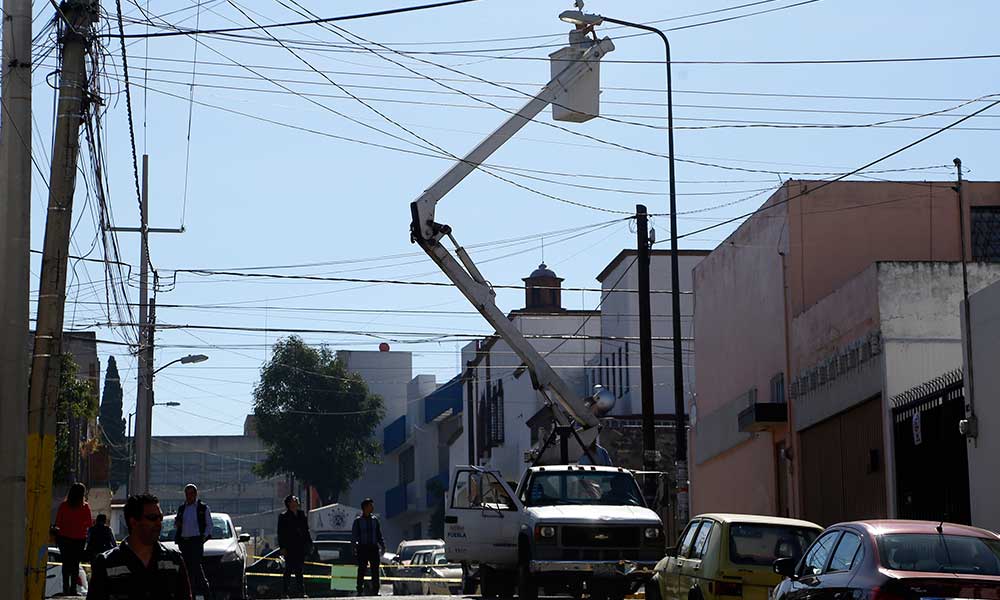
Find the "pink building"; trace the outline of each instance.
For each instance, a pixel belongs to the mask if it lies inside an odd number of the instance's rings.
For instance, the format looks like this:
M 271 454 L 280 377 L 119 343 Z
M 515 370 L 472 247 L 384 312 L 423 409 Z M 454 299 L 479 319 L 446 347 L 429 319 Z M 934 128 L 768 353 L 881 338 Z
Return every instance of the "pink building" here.
M 690 459 L 692 512 L 742 512 L 804 517 L 824 524 L 847 518 L 893 516 L 906 499 L 897 497 L 892 425 L 892 400 L 907 390 L 962 365 L 958 303 L 961 299 L 961 268 L 953 262 L 961 260 L 958 198 L 950 182 L 849 182 L 789 181 L 695 268 L 695 351 L 700 371 L 691 413 Z M 1000 261 L 1000 182 L 968 182 L 964 185 L 966 252 L 971 261 Z M 1000 265 L 973 265 L 970 286 L 974 291 L 1000 278 Z

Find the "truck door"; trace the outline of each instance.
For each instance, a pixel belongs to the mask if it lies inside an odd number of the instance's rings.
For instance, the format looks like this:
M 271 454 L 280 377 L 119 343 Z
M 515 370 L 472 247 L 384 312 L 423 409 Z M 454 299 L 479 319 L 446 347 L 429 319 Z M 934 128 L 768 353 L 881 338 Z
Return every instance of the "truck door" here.
M 458 467 L 452 479 L 453 483 L 449 496 L 445 519 L 446 554 L 450 561 L 461 561 L 499 563 L 516 563 L 517 551 L 517 538 L 523 509 L 508 486 L 496 472 L 470 467 Z

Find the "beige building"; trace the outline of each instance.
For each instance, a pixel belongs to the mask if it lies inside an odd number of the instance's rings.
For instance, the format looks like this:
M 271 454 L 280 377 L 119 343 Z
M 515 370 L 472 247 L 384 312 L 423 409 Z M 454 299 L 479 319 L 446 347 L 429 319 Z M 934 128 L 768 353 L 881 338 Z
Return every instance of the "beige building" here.
M 959 314 L 961 253 L 958 200 L 950 182 L 847 182 L 789 181 L 694 269 L 696 351 L 700 374 L 691 413 L 691 464 L 692 512 L 723 511 L 799 516 L 827 524 L 844 518 L 890 516 L 899 513 L 893 446 L 893 399 L 911 388 L 961 365 Z M 988 241 L 1000 228 L 1000 182 L 966 182 L 964 215 L 967 256 L 973 261 L 998 261 Z M 997 269 L 980 264 L 969 285 L 981 287 L 996 279 Z

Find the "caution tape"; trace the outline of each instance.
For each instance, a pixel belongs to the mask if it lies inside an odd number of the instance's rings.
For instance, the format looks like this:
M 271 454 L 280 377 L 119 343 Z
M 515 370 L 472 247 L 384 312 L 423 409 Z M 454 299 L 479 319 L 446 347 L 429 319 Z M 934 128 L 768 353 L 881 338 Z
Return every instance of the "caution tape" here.
M 419 582 L 446 583 L 461 583 L 463 579 L 457 578 L 417 578 L 395 577 L 381 577 L 379 581 L 389 582 L 396 581 Z M 318 579 L 329 580 L 338 579 L 355 581 L 357 576 L 337 575 L 324 575 L 304 574 L 303 577 L 309 579 Z M 261 573 L 247 572 L 246 577 L 283 577 L 284 573 Z M 372 576 L 365 576 L 364 581 L 372 581 Z
M 452 563 L 446 564 L 424 565 L 381 564 L 379 566 L 380 569 L 390 569 L 413 568 L 427 567 L 440 568 L 461 568 L 461 564 Z M 284 558 L 267 557 L 261 556 L 251 556 L 250 558 L 256 561 L 263 560 L 279 562 Z M 301 564 L 313 566 L 326 567 L 331 566 L 331 563 L 319 563 L 306 561 Z M 353 566 L 354 562 L 349 564 Z

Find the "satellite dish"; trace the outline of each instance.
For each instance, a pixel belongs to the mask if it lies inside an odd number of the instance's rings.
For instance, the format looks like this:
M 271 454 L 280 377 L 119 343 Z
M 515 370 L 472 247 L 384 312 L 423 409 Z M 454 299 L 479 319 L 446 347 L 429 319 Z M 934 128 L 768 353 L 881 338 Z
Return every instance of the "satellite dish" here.
M 590 406 L 592 411 L 595 416 L 602 417 L 609 413 L 614 407 L 616 403 L 616 396 L 599 384 L 594 386 L 594 393 L 590 400 Z

